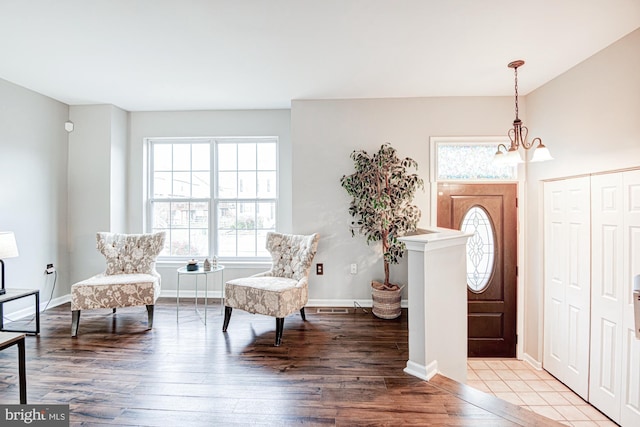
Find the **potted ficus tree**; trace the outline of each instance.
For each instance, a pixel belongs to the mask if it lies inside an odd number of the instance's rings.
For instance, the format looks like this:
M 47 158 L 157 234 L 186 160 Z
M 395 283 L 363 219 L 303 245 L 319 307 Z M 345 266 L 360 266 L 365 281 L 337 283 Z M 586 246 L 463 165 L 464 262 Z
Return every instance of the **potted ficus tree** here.
M 373 313 L 378 317 L 390 319 L 398 317 L 401 313 L 400 304 L 402 287 L 389 281 L 389 264 L 397 264 L 404 253 L 405 245 L 397 238 L 416 230 L 421 214 L 420 209 L 411 203 L 418 188 L 424 189 L 424 181 L 415 173 L 410 173 L 410 169 L 417 170 L 417 162 L 410 158 L 399 159 L 396 150 L 387 142 L 375 153 L 370 155 L 364 150 L 353 151 L 350 158 L 354 161 L 355 173 L 341 178 L 341 185 L 352 198 L 349 209 L 350 215 L 354 218 L 351 231 L 353 236 L 358 232 L 366 237 L 367 244 L 381 242 L 384 271 L 384 282 L 372 281 Z

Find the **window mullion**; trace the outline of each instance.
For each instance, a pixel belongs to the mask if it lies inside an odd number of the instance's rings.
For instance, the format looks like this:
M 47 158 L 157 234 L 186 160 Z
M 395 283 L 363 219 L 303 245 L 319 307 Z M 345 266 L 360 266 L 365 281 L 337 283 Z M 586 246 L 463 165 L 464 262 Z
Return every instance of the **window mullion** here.
M 239 144 L 235 144 L 235 155 L 236 163 L 234 167 L 236 175 L 236 190 L 235 199 L 236 197 L 235 204 L 235 224 L 237 225 L 239 221 L 238 217 L 239 211 L 239 202 L 240 182 L 239 159 Z M 238 233 L 236 229 L 234 238 L 235 242 L 234 244 L 235 248 L 234 254 L 237 258 L 238 254 L 238 250 L 239 242 Z
M 211 184 L 210 193 L 210 199 L 213 203 L 210 202 L 210 216 L 209 221 L 210 239 L 209 237 L 211 255 L 217 256 L 219 252 L 218 241 L 218 225 L 219 221 L 218 214 L 218 178 L 217 174 L 218 170 L 218 155 L 217 151 L 218 145 L 216 140 L 209 140 L 210 148 L 210 180 Z
M 254 186 L 255 190 L 255 201 L 253 201 L 253 220 L 254 224 L 253 241 L 253 255 L 257 257 L 258 233 L 258 213 L 257 211 L 258 207 L 259 183 L 258 174 L 259 176 L 259 167 L 258 150 L 258 146 L 256 143 L 255 148 L 255 162 L 254 166 L 255 180 Z

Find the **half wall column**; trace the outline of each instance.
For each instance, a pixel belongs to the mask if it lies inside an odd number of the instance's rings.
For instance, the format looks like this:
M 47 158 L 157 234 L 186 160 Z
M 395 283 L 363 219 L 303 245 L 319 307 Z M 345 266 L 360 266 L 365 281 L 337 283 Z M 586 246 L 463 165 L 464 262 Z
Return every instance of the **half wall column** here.
M 404 372 L 429 381 L 437 372 L 461 383 L 466 383 L 467 377 L 467 292 L 466 269 L 466 243 L 471 234 L 459 231 L 440 228 L 424 229 L 421 234 L 401 238 L 408 250 L 408 312 L 409 334 L 409 358 Z

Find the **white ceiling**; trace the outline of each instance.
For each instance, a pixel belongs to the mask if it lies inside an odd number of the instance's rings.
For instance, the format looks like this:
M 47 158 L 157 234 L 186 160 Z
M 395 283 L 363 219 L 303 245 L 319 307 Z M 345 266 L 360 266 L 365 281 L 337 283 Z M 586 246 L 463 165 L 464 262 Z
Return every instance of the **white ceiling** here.
M 71 105 L 110 103 L 130 111 L 216 109 L 289 108 L 292 99 L 513 95 L 513 71 L 505 66 L 513 59 L 525 59 L 526 65 L 519 70 L 520 94 L 525 94 L 552 79 L 640 26 L 640 0 L 210 0 L 0 0 L 0 77 Z

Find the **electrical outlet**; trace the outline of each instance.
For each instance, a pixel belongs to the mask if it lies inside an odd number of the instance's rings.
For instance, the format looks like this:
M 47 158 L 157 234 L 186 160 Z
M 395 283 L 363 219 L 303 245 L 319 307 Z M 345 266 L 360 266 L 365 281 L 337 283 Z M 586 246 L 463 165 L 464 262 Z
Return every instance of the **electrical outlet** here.
M 46 274 L 53 274 L 55 271 L 54 265 L 52 264 L 47 264 L 45 271 Z
M 323 275 L 323 264 L 321 263 L 317 263 L 316 266 L 316 274 L 319 275 Z
M 357 268 L 357 264 L 353 263 L 350 267 L 350 273 L 353 275 L 357 274 L 358 270 Z

